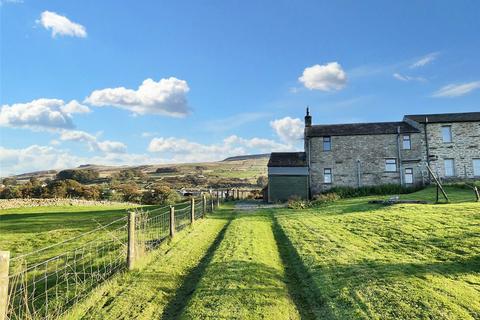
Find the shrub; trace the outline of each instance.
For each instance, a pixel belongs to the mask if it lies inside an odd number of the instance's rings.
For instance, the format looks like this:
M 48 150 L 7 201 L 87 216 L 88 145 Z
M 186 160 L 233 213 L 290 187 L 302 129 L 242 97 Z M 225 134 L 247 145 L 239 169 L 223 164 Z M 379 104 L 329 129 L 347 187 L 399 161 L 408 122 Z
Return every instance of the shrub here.
M 310 202 L 306 200 L 301 199 L 297 196 L 290 197 L 287 203 L 287 207 L 291 209 L 295 209 L 299 210 L 309 208 L 310 206 Z
M 406 187 L 394 184 L 384 184 L 386 185 L 370 186 L 366 186 L 358 188 L 348 187 L 335 187 L 329 190 L 329 193 L 335 193 L 341 198 L 347 198 L 367 196 L 376 195 L 383 195 L 402 194 L 411 193 L 422 189 L 422 187 Z
M 180 195 L 174 190 L 173 190 L 167 186 L 161 185 L 155 185 L 154 187 L 144 192 L 141 199 L 142 203 L 147 204 L 157 204 L 162 205 L 164 204 L 169 205 L 174 204 L 181 199 Z
M 318 195 L 315 196 L 311 204 L 314 205 L 320 205 L 322 204 L 334 202 L 341 199 L 341 198 L 338 194 L 333 192 L 331 192 L 327 193 Z

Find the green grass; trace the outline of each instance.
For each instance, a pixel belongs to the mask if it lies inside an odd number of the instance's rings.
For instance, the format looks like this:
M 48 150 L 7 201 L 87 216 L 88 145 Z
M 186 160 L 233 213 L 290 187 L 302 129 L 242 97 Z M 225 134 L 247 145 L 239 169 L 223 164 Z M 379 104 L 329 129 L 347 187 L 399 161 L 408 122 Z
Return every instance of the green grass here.
M 398 205 L 387 207 L 366 204 L 364 199 L 350 199 L 312 210 L 296 211 L 287 209 L 272 211 L 276 218 L 280 231 L 285 237 L 292 267 L 307 290 L 306 294 L 317 317 L 328 319 L 479 319 L 480 313 L 480 204 L 420 205 Z
M 118 274 L 93 291 L 89 297 L 74 308 L 66 318 L 71 319 L 349 319 L 480 319 L 480 203 L 466 202 L 468 190 L 453 188 L 448 192 L 456 203 L 435 205 L 401 205 L 385 206 L 368 203 L 373 197 L 347 199 L 306 210 L 280 209 L 266 209 L 254 211 L 238 211 L 229 205 L 178 233 L 174 239 L 163 243 L 157 250 L 142 261 L 137 269 L 131 272 Z M 35 238 L 36 232 L 47 232 L 37 240 L 46 242 L 49 232 L 73 232 L 86 229 L 99 218 L 112 219 L 125 214 L 123 208 L 89 213 L 89 210 L 50 208 L 43 213 L 33 208 L 21 213 L 11 212 L 3 215 L 13 215 L 4 226 L 9 234 L 0 236 L 13 243 L 15 236 Z M 429 200 L 432 195 L 431 188 L 405 196 L 409 199 Z
M 226 232 L 225 237 L 213 256 L 182 315 L 182 319 L 299 319 L 300 315 L 289 293 L 286 281 L 284 268 L 272 230 L 272 216 L 268 212 L 254 212 L 236 213 L 234 218 Z
M 213 254 L 224 237 L 230 218 L 228 212 L 216 217 L 210 217 L 205 221 L 201 220 L 196 222 L 193 228 L 189 228 L 177 234 L 171 242 L 165 243 L 145 262 L 146 266 L 133 272 L 123 274 L 114 278 L 94 292 L 85 302 L 77 306 L 66 318 L 73 319 L 176 319 L 181 312 L 188 298 L 211 260 Z
M 455 203 L 470 202 L 475 201 L 476 197 L 473 190 L 468 188 L 461 188 L 454 186 L 445 186 L 444 188 L 449 198 L 450 203 Z M 432 186 L 411 194 L 404 194 L 400 195 L 400 199 L 411 200 L 419 200 L 428 201 L 432 203 L 436 202 L 436 187 Z M 439 194 L 439 202 L 444 203 L 446 202 L 441 192 Z

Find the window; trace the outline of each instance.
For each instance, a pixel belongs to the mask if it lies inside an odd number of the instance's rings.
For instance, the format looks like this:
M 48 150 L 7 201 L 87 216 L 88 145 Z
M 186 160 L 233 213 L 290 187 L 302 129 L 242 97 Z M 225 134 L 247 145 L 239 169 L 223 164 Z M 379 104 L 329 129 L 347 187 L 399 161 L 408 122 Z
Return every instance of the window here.
M 473 159 L 473 171 L 475 177 L 476 175 L 476 177 L 480 176 L 480 159 Z
M 411 168 L 405 168 L 405 183 L 408 184 L 413 184 L 413 169 Z
M 397 163 L 396 159 L 392 159 L 394 158 L 390 159 L 385 159 L 385 171 L 390 172 L 396 172 L 397 170 Z
M 454 176 L 455 172 L 454 167 L 454 159 L 445 159 L 444 162 L 445 172 L 445 176 L 450 177 Z
M 444 143 L 451 143 L 452 141 L 452 137 L 451 126 L 442 126 L 442 138 Z
M 325 168 L 324 171 L 324 183 L 331 184 L 332 182 L 332 169 L 330 168 Z
M 409 134 L 407 135 L 403 135 L 403 149 L 406 150 L 410 150 L 411 148 L 411 138 Z
M 330 136 L 327 136 L 323 137 L 323 151 L 331 151 L 331 138 Z

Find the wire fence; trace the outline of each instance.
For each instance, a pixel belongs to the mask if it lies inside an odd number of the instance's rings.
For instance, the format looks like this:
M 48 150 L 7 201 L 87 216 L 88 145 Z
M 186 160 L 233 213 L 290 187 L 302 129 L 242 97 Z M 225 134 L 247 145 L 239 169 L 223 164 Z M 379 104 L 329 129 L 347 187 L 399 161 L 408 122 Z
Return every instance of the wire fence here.
M 193 214 L 191 201 L 180 203 L 173 207 L 167 206 L 151 210 L 138 210 L 133 213 L 134 226 L 130 229 L 129 217 L 126 216 L 75 237 L 36 251 L 9 259 L 10 269 L 8 276 L 8 295 L 6 301 L 0 301 L 0 311 L 5 306 L 6 314 L 6 319 L 55 319 L 65 314 L 70 308 L 87 295 L 97 286 L 113 275 L 128 268 L 130 259 L 136 260 L 156 248 L 164 241 L 173 235 L 171 228 L 175 231 L 180 231 L 197 219 L 204 217 L 206 212 L 211 212 L 214 206 L 219 204 L 217 198 L 209 195 L 208 199 L 194 199 Z M 173 211 L 173 221 L 171 221 L 171 211 Z M 134 251 L 134 258 L 130 255 Z M 130 250 L 133 245 L 135 250 Z

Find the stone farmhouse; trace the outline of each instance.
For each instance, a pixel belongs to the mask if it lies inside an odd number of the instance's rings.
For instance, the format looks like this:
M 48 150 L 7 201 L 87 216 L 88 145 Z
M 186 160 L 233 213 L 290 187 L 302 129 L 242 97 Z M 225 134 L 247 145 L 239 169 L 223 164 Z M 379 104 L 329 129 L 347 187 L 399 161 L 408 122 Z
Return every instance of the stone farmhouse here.
M 398 184 L 404 186 L 411 186 L 428 183 L 429 179 L 427 164 L 441 180 L 458 179 L 480 179 L 480 112 L 439 114 L 405 115 L 403 121 L 395 122 L 339 124 L 329 125 L 312 125 L 312 119 L 307 108 L 304 135 L 304 152 L 284 153 L 272 153 L 268 165 L 269 184 L 268 189 L 268 200 L 272 202 L 285 200 L 293 196 L 308 198 L 338 186 L 358 187 L 387 184 Z

